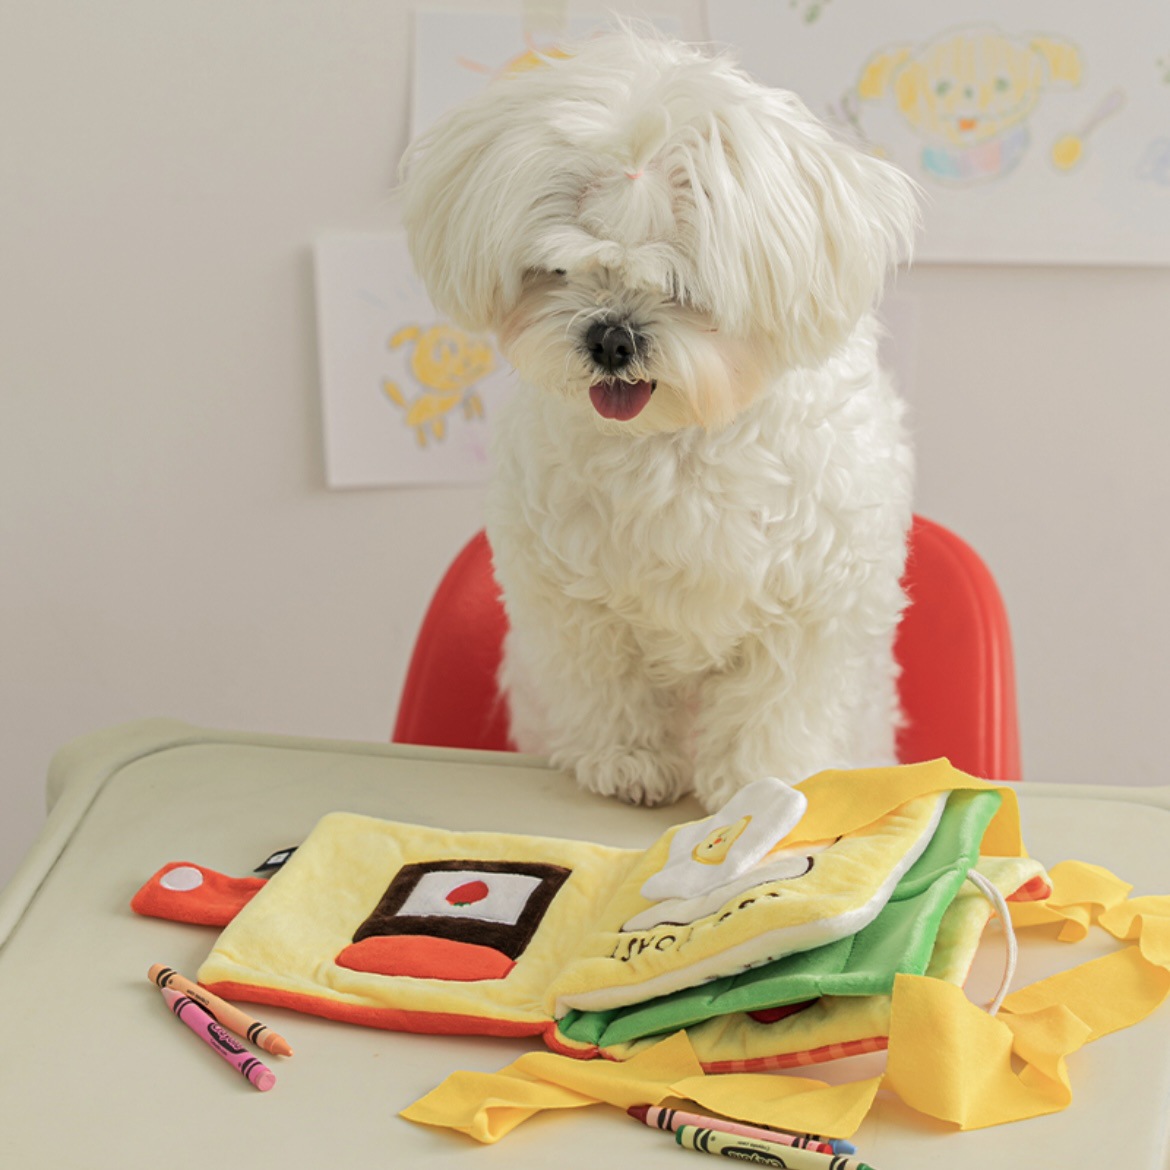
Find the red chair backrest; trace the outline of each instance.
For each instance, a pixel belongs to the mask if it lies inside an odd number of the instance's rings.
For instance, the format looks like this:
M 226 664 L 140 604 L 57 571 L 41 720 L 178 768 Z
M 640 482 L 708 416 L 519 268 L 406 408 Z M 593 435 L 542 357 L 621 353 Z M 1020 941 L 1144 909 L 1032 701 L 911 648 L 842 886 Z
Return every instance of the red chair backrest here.
M 510 750 L 506 704 L 498 693 L 496 680 L 507 622 L 492 567 L 491 548 L 482 530 L 471 539 L 444 574 L 424 617 L 406 675 L 392 742 L 490 750 Z
M 911 529 L 904 583 L 909 599 L 895 642 L 895 653 L 902 670 L 898 689 L 906 723 L 898 736 L 897 752 L 900 762 L 909 763 L 945 756 L 961 770 L 984 778 L 1015 781 L 1022 779 L 1014 667 L 1008 618 L 998 587 L 987 566 L 969 545 L 945 527 L 917 515 Z
M 899 686 L 906 722 L 898 737 L 898 760 L 908 763 L 945 756 L 957 767 L 974 775 L 1000 780 L 1019 780 L 1020 766 L 1013 659 L 1006 613 L 995 581 L 978 555 L 954 533 L 931 521 L 915 516 L 910 538 L 905 583 L 910 600 L 898 632 L 895 651 L 902 670 Z M 393 742 L 491 750 L 509 750 L 506 707 L 497 690 L 496 680 L 507 623 L 492 569 L 490 545 L 482 531 L 467 544 L 444 575 L 424 618 L 408 670 L 393 735 Z

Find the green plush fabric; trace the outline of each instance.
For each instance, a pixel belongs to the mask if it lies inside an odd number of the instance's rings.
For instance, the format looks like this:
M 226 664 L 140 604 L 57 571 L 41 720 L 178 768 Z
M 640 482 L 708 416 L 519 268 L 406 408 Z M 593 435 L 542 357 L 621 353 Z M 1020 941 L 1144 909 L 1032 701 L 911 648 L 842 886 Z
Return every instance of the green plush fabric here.
M 691 988 L 629 1007 L 597 1012 L 571 1011 L 557 1023 L 560 1033 L 571 1040 L 605 1047 L 682 1029 L 714 1017 L 799 1004 L 825 996 L 862 996 L 891 993 L 896 974 L 924 974 L 931 955 L 941 920 L 977 860 L 984 833 L 1002 800 L 995 791 L 957 791 L 950 793 L 939 826 L 924 852 L 899 882 L 886 906 L 873 922 L 853 936 Z

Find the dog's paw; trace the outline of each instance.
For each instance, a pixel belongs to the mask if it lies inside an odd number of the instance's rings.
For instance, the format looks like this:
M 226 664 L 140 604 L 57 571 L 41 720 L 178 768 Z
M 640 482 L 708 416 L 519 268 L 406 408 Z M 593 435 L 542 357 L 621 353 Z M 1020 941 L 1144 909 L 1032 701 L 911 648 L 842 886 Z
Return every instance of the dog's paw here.
M 696 768 L 694 779 L 694 792 L 699 802 L 708 813 L 715 813 L 725 806 L 744 788 L 754 781 L 770 776 L 778 775 L 775 771 L 762 771 L 758 774 L 747 775 L 725 768 L 714 771 L 706 771 Z M 778 776 L 787 782 L 791 782 L 787 777 Z
M 645 749 L 612 749 L 590 753 L 573 761 L 570 768 L 579 784 L 587 790 L 605 796 L 613 796 L 628 803 L 649 806 L 673 803 L 690 790 L 688 765 L 683 758 Z

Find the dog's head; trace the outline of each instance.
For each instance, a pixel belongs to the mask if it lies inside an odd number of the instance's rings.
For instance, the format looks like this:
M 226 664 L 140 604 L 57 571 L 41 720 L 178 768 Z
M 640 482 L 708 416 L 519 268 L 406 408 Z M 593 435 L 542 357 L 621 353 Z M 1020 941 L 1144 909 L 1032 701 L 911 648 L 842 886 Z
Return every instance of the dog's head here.
M 493 82 L 482 95 L 449 114 L 409 150 L 404 165 L 404 220 L 416 266 L 436 304 L 468 330 L 491 330 L 526 381 L 591 406 L 603 427 L 639 432 L 725 425 L 785 369 L 822 364 L 876 301 L 891 264 L 908 249 L 917 214 L 913 184 L 895 168 L 834 139 L 792 94 L 758 86 L 723 58 L 708 57 L 691 47 L 620 31 L 574 46 L 567 58 Z

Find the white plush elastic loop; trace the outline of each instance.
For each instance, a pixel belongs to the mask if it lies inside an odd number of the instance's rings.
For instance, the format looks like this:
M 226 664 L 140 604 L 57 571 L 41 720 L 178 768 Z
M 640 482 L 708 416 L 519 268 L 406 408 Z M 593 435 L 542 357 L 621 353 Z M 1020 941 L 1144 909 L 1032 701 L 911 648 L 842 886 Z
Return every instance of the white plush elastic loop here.
M 1001 1006 L 1009 990 L 1015 976 L 1018 954 L 1018 946 L 1007 903 L 999 889 L 983 875 L 973 868 L 967 871 L 967 879 L 991 902 L 1003 925 L 1007 949 L 1007 957 L 1004 974 L 999 989 L 987 1009 L 990 1015 L 995 1015 Z

